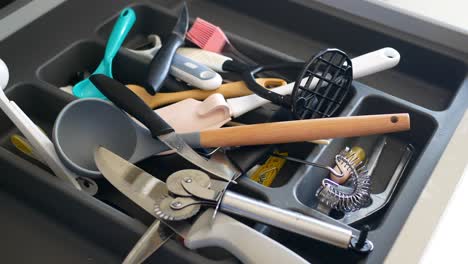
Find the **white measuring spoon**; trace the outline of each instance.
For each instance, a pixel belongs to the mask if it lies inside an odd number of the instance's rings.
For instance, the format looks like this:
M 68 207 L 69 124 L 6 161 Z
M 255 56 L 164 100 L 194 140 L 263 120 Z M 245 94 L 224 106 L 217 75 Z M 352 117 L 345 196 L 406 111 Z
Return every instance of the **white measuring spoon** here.
M 32 146 L 53 172 L 58 177 L 72 184 L 76 189 L 88 191 L 92 189 L 95 190 L 95 183 L 87 179 L 79 180 L 79 177 L 64 166 L 57 155 L 53 144 L 51 141 L 41 130 L 22 110 L 15 102 L 9 100 L 3 91 L 8 83 L 9 73 L 7 65 L 0 58 L 0 107 L 2 110 L 28 140 Z M 91 184 L 94 188 L 88 188 L 86 182 Z
M 213 94 L 203 101 L 191 99 L 187 99 L 171 105 L 155 110 L 167 122 L 177 131 L 184 132 L 200 131 L 206 129 L 221 127 L 224 124 L 231 120 L 231 117 L 238 117 L 261 106 L 270 102 L 270 101 L 255 94 L 236 98 L 226 99 L 220 94 Z M 357 79 L 385 70 L 395 67 L 399 63 L 400 55 L 394 48 L 384 48 L 360 56 L 352 59 L 353 69 L 353 79 Z M 271 89 L 269 90 L 283 95 L 290 94 L 295 84 L 294 82 L 283 86 Z M 315 79 L 310 86 L 316 85 L 318 79 Z M 186 112 L 186 116 L 178 114 Z M 305 83 L 306 79 L 301 80 Z

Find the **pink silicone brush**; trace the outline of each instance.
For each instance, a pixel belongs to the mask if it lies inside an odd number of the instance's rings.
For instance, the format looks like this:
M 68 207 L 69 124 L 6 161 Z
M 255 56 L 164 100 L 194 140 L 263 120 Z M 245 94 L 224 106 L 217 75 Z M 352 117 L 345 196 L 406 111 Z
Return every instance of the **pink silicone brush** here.
M 232 45 L 222 29 L 200 18 L 196 18 L 196 19 L 186 36 L 187 39 L 202 49 L 218 53 L 234 55 L 236 59 L 244 63 L 255 65 L 256 63 L 251 59 L 240 52 Z

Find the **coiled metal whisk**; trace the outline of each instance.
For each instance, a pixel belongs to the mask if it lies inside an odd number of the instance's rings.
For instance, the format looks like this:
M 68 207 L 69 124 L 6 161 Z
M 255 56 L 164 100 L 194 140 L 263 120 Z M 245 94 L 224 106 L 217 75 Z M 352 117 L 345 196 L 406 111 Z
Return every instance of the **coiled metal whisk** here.
M 371 178 L 366 166 L 359 159 L 356 153 L 350 153 L 350 149 L 347 148 L 336 155 L 335 160 L 341 163 L 345 169 L 349 171 L 351 175 L 346 185 L 341 185 L 329 179 L 323 179 L 322 184 L 316 192 L 316 196 L 320 202 L 333 209 L 344 212 L 352 212 L 368 205 L 370 197 Z

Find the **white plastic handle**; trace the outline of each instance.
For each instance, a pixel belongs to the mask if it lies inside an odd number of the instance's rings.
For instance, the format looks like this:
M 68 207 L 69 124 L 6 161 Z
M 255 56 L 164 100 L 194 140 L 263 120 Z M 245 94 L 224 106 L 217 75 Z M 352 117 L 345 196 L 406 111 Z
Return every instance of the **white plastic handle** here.
M 194 60 L 182 55 L 178 51 L 174 58 L 170 70 L 170 74 L 179 79 L 197 88 L 207 90 L 213 90 L 218 88 L 222 83 L 222 77 L 216 72 L 199 61 Z M 137 55 L 145 58 L 151 60 L 156 54 L 162 46 L 159 36 L 154 34 L 147 37 L 153 44 L 152 48 L 144 50 L 140 50 L 126 49 L 129 51 Z
M 182 55 L 176 53 L 173 59 L 170 72 L 173 76 L 186 82 L 194 87 L 205 90 L 212 90 L 217 89 L 221 85 L 223 80 L 221 76 L 216 72 L 210 68 L 203 64 L 186 57 Z
M 223 248 L 235 256 L 243 263 L 288 263 L 292 264 L 309 263 L 301 257 L 286 247 L 266 236 L 228 216 L 218 212 L 215 219 L 212 219 L 213 209 L 209 209 L 202 214 L 193 225 L 188 235 L 184 240 L 185 246 L 192 250 L 205 247 L 210 247 L 214 246 Z
M 55 175 L 72 184 L 77 190 L 82 190 L 81 185 L 76 181 L 77 176 L 63 165 L 56 153 L 54 146 L 50 139 L 39 129 L 19 107 L 15 102 L 11 101 L 6 105 L 3 99 L 1 101 L 2 109 L 28 140 L 33 148 L 46 163 L 54 173 Z M 6 98 L 3 92 L 1 96 Z
M 231 116 L 235 118 L 255 109 L 270 102 L 270 101 L 259 96 L 255 94 L 229 99 L 226 100 L 229 106 L 231 112 Z M 282 95 L 291 94 L 295 83 L 294 82 L 283 86 L 271 89 L 270 90 Z
M 0 58 L 0 108 L 23 134 L 28 140 L 34 149 L 38 152 L 42 159 L 44 159 L 47 164 L 57 176 L 70 182 L 73 186 L 79 190 L 82 190 L 81 186 L 76 180 L 76 176 L 67 170 L 60 161 L 55 151 L 54 145 L 50 140 L 14 102 L 9 100 L 3 90 L 8 83 L 9 77 L 9 71 L 7 65 Z
M 400 55 L 396 49 L 386 47 L 360 56 L 352 59 L 353 69 L 353 79 L 361 78 L 382 71 L 395 67 L 400 62 Z M 251 95 L 229 99 L 227 101 L 230 108 L 232 117 L 238 117 L 263 105 L 271 101 L 269 101 L 255 94 Z M 291 93 L 295 84 L 294 82 L 270 90 L 279 94 L 284 95 Z M 303 83 L 306 79 L 305 77 L 302 81 Z M 315 82 L 313 81 L 311 85 L 313 86 Z
M 153 44 L 153 47 L 149 49 L 141 50 L 137 50 L 126 48 L 125 49 L 133 53 L 146 58 L 148 59 L 152 59 L 162 46 L 162 44 L 159 36 L 153 34 L 148 36 L 148 40 Z
M 387 47 L 356 57 L 352 59 L 353 69 L 353 78 L 358 79 L 367 76 L 395 67 L 399 63 L 400 59 L 400 55 L 398 51 L 392 48 Z
M 4 61 L 0 59 L 0 89 L 5 89 L 8 83 L 9 79 L 9 71 L 7 66 Z
M 179 48 L 176 53 L 191 59 L 208 67 L 215 71 L 220 72 L 225 72 L 222 68 L 223 64 L 228 60 L 233 60 L 226 56 L 213 52 L 205 50 L 194 48 Z

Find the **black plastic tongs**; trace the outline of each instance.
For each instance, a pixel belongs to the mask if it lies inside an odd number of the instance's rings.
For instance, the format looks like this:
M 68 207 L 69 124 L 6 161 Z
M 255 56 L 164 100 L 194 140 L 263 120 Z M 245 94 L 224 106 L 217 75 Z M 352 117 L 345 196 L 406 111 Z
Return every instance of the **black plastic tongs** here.
M 171 34 L 167 39 L 164 44 L 161 48 L 153 58 L 150 63 L 148 72 L 147 76 L 147 83 L 152 87 L 146 87 L 146 91 L 152 95 L 156 94 L 160 89 L 169 72 L 172 62 L 173 57 L 176 52 L 178 48 L 184 44 L 185 36 L 188 29 L 189 21 L 189 17 L 188 10 L 185 1 L 181 12 Z

